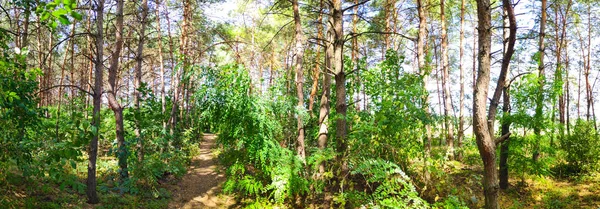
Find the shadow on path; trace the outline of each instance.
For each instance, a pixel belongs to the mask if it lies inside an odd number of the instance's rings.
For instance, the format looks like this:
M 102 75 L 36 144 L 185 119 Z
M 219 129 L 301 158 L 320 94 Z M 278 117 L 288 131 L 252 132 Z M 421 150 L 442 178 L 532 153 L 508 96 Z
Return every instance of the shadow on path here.
M 194 208 L 227 208 L 235 204 L 234 198 L 226 195 L 220 195 L 221 187 L 222 183 L 226 180 L 224 174 L 219 172 L 216 165 L 217 161 L 216 157 L 212 154 L 211 149 L 215 145 L 216 135 L 212 134 L 205 134 L 200 145 L 200 151 L 199 155 L 193 158 L 187 172 L 176 185 L 171 185 L 172 199 L 169 204 L 169 208 L 183 208 L 187 209 Z

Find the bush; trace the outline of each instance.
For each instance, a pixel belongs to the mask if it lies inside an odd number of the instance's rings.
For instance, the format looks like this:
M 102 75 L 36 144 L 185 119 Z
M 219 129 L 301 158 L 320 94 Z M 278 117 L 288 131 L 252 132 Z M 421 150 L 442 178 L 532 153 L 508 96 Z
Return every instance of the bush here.
M 350 199 L 351 202 L 356 201 L 353 205 L 367 205 L 368 208 L 428 208 L 429 206 L 427 202 L 419 197 L 419 195 L 414 186 L 411 182 L 409 177 L 405 174 L 397 164 L 387 161 L 379 159 L 361 159 L 356 167 L 352 168 L 352 175 L 362 175 L 371 191 L 369 195 L 353 195 L 359 197 L 359 198 Z M 368 198 L 360 198 L 361 196 Z
M 564 137 L 560 142 L 560 148 L 567 154 L 565 159 L 569 166 L 569 171 L 573 173 L 587 172 L 595 170 L 600 159 L 600 139 L 598 133 L 594 128 L 593 122 L 589 122 L 582 120 L 577 120 L 573 133 L 567 137 Z

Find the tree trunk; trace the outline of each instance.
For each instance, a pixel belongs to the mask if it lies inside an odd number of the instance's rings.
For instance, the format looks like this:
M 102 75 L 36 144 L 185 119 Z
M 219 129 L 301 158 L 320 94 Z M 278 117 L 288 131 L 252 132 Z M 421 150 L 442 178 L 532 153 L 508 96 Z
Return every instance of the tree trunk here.
M 544 42 L 545 36 L 546 19 L 547 0 L 541 0 L 541 15 L 539 37 L 539 49 L 538 56 L 539 54 L 538 69 L 538 74 L 539 78 L 538 83 L 538 94 L 536 97 L 536 106 L 534 118 L 534 132 L 537 138 L 538 142 L 534 144 L 534 149 L 532 158 L 534 162 L 537 162 L 540 154 L 539 152 L 540 146 L 541 131 L 543 120 L 543 107 L 544 97 L 543 93 L 545 80 L 545 68 L 544 64 L 545 48 Z
M 118 88 L 117 83 L 119 71 L 119 60 L 123 44 L 123 12 L 124 0 L 117 0 L 115 30 L 115 48 L 111 56 L 108 79 L 109 87 L 107 96 L 109 105 L 114 114 L 115 119 L 116 133 L 118 147 L 117 156 L 120 169 L 120 181 L 124 182 L 128 177 L 127 159 L 128 155 L 124 137 L 123 114 L 123 109 L 117 99 Z
M 423 81 L 423 85 L 426 89 L 429 75 L 431 72 L 430 66 L 426 66 L 425 41 L 427 38 L 427 22 L 426 24 L 427 12 L 425 2 L 423 2 L 427 0 L 417 0 L 417 6 L 419 21 L 419 29 L 417 43 L 417 54 L 419 73 L 422 77 Z M 426 136 L 423 142 L 425 148 L 424 151 L 424 167 L 423 172 L 425 179 L 426 184 L 428 184 L 429 176 L 427 158 L 429 158 L 431 149 L 431 126 L 428 122 L 425 124 L 426 132 Z M 427 94 L 422 97 L 423 103 L 423 108 L 428 118 L 430 117 L 429 102 L 429 94 Z
M 337 160 L 340 165 L 342 180 L 347 177 L 348 171 L 347 163 L 345 158 L 347 145 L 346 143 L 347 135 L 347 127 L 346 114 L 347 110 L 346 97 L 346 75 L 343 68 L 343 48 L 344 44 L 343 25 L 343 19 L 342 0 L 333 0 L 332 16 L 333 36 L 333 56 L 332 63 L 335 80 L 336 94 L 336 113 L 338 114 L 336 122 L 337 124 L 336 130 L 337 150 L 338 155 Z M 339 184 L 343 186 L 343 183 Z
M 504 27 L 503 31 L 504 41 L 504 50 L 501 68 L 501 79 L 499 79 L 490 108 L 495 102 L 496 106 L 500 99 L 495 100 L 498 89 L 501 88 L 503 93 L 503 109 L 504 117 L 508 117 L 510 114 L 510 96 L 509 87 L 510 83 L 507 83 L 507 77 L 506 76 L 510 70 L 510 62 L 514 53 L 514 48 L 516 40 L 516 31 L 517 29 L 516 20 L 513 7 L 511 0 L 503 0 L 503 17 Z M 501 144 L 500 157 L 500 168 L 499 173 L 500 181 L 499 181 L 501 189 L 508 189 L 508 163 L 507 163 L 509 152 L 508 154 L 509 146 L 509 139 L 507 139 Z M 510 120 L 503 120 L 501 131 L 502 136 L 509 134 L 510 128 Z M 488 114 L 488 120 L 491 130 L 493 130 L 496 110 L 491 108 Z M 489 132 L 492 137 L 494 132 Z
M 508 181 L 509 177 L 508 163 L 509 151 L 509 147 L 510 139 L 506 139 L 505 141 L 501 143 L 500 149 L 499 170 L 499 185 L 500 189 L 507 189 L 509 185 Z M 505 117 L 510 115 L 510 84 L 507 83 L 503 89 L 503 112 Z M 501 134 L 504 135 L 509 134 L 510 130 L 510 124 L 511 126 L 510 120 L 503 120 L 502 123 Z
M 503 0 L 503 7 L 504 31 L 503 29 L 504 37 L 504 43 L 503 56 L 500 73 L 496 87 L 494 92 L 492 98 L 489 109 L 488 116 L 488 126 L 490 129 L 490 135 L 494 135 L 495 122 L 496 118 L 497 110 L 502 92 L 506 82 L 508 73 L 510 70 L 510 61 L 514 52 L 514 48 L 516 40 L 516 32 L 517 28 L 515 16 L 514 11 L 511 0 Z
M 353 63 L 355 76 L 355 80 L 354 87 L 355 85 L 354 99 L 355 97 L 354 103 L 355 109 L 356 111 L 360 111 L 360 87 L 361 85 L 360 80 L 360 76 L 358 58 L 359 53 L 358 44 L 358 36 L 357 38 L 356 36 L 352 38 L 351 61 Z M 358 6 L 353 7 L 352 26 L 352 32 L 353 34 L 357 34 L 358 15 Z M 355 5 L 359 4 L 359 0 L 354 0 Z
M 296 88 L 298 100 L 297 107 L 297 125 L 298 134 L 297 141 L 297 153 L 303 161 L 305 158 L 305 146 L 304 142 L 305 138 L 303 119 L 303 112 L 305 112 L 304 103 L 303 82 L 303 60 L 304 52 L 303 41 L 304 41 L 299 9 L 298 0 L 292 0 L 293 8 L 293 14 L 295 26 L 295 37 L 296 43 L 295 50 L 295 54 L 296 62 L 295 60 L 296 80 Z
M 492 25 L 491 24 L 491 6 L 489 0 L 477 0 L 478 27 L 479 37 L 479 48 L 478 59 L 479 67 L 474 91 L 473 110 L 473 126 L 479 151 L 484 165 L 484 176 L 483 181 L 485 201 L 485 207 L 488 209 L 494 209 L 498 208 L 498 174 L 496 164 L 496 146 L 489 130 L 486 114 L 487 105 L 488 88 L 490 80 L 491 48 Z
M 135 91 L 134 103 L 135 107 L 139 115 L 141 95 L 139 91 L 142 81 L 142 74 L 143 52 L 144 42 L 146 38 L 145 30 L 147 25 L 148 5 L 148 0 L 143 0 L 141 4 L 141 28 L 139 32 L 139 42 L 137 48 L 136 64 L 134 81 Z M 139 118 L 135 118 L 135 128 L 134 132 L 137 139 L 138 162 L 139 162 L 141 166 L 144 158 L 143 141 L 140 131 L 140 123 Z
M 313 110 L 315 97 L 316 97 L 318 86 L 318 81 L 320 77 L 320 72 L 321 48 L 317 43 L 316 47 L 315 66 L 313 70 L 313 82 L 309 98 L 309 106 L 308 110 L 312 118 L 314 115 Z M 322 23 L 323 17 L 322 11 L 323 13 L 323 0 L 320 0 L 319 15 L 317 22 L 317 42 L 321 42 L 322 43 L 321 39 L 323 38 L 323 27 Z
M 587 4 L 588 20 L 588 34 L 587 57 L 587 65 L 585 73 L 586 90 L 587 106 L 587 119 L 589 122 L 591 117 L 593 119 L 594 129 L 597 130 L 597 126 L 594 108 L 593 93 L 590 83 L 589 78 L 590 73 L 591 69 L 591 35 L 592 31 L 591 20 L 591 4 L 588 0 Z
M 89 157 L 88 168 L 88 174 L 86 184 L 87 185 L 86 192 L 88 200 L 87 202 L 91 204 L 95 204 L 99 203 L 99 200 L 96 189 L 97 184 L 96 175 L 96 164 L 98 148 L 98 143 L 100 124 L 101 123 L 100 114 L 103 86 L 103 48 L 104 44 L 103 37 L 103 24 L 104 0 L 96 0 L 96 25 L 97 27 L 95 37 L 96 50 L 95 65 L 95 73 L 93 103 L 92 140 L 91 138 L 88 153 Z
M 161 111 L 162 115 L 165 115 L 166 111 L 166 98 L 165 77 L 165 70 L 164 63 L 163 50 L 162 33 L 161 29 L 160 12 L 160 6 L 161 2 L 157 0 L 156 13 L 157 30 L 158 48 L 158 53 L 160 73 L 161 102 Z M 165 121 L 163 119 L 163 128 L 165 131 L 167 126 L 166 121 Z
M 330 104 L 331 84 L 331 78 L 330 74 L 332 65 L 332 61 L 334 56 L 333 49 L 333 29 L 329 25 L 327 33 L 327 41 L 323 43 L 326 45 L 325 49 L 326 53 L 325 60 L 325 73 L 323 73 L 322 95 L 320 100 L 319 121 L 318 147 L 322 151 L 326 148 L 327 144 L 328 137 Z M 324 162 L 319 165 L 319 176 L 323 175 L 325 171 L 325 164 Z
M 440 3 L 441 32 L 441 37 L 442 69 L 443 73 L 442 86 L 444 93 L 444 119 L 445 125 L 447 129 L 446 141 L 448 149 L 446 154 L 449 160 L 454 160 L 454 131 L 453 124 L 450 114 L 452 110 L 451 103 L 451 98 L 448 81 L 449 79 L 448 46 L 448 39 L 446 30 L 445 9 L 445 0 L 441 0 Z
M 466 0 L 461 0 L 460 23 L 460 30 L 459 55 L 460 85 L 459 111 L 459 120 L 457 138 L 457 142 L 456 146 L 460 149 L 462 147 L 462 143 L 464 136 L 464 94 L 465 90 L 464 81 L 464 59 L 463 61 L 464 55 L 464 30 L 465 8 Z M 456 158 L 458 161 L 462 160 L 462 152 L 458 151 L 459 152 L 455 152 Z

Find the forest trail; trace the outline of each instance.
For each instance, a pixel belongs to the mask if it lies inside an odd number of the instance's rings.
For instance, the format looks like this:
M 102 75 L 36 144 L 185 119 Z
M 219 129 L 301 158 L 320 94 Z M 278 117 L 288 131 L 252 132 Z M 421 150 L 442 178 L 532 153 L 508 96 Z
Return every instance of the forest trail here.
M 235 204 L 234 198 L 230 196 L 220 195 L 221 187 L 225 180 L 225 176 L 217 168 L 217 160 L 211 150 L 215 145 L 216 135 L 212 134 L 205 134 L 200 145 L 200 154 L 194 157 L 188 169 L 188 171 L 176 185 L 171 185 L 169 190 L 172 192 L 172 198 L 168 208 L 182 208 L 186 209 L 197 208 L 227 208 Z

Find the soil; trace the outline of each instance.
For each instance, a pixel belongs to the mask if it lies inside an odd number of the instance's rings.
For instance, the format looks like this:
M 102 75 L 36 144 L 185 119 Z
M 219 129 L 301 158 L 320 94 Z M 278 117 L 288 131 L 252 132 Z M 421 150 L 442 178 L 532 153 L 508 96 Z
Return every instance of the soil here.
M 212 153 L 212 149 L 215 145 L 216 135 L 212 134 L 205 134 L 200 145 L 200 154 L 193 158 L 187 172 L 177 184 L 168 187 L 172 194 L 172 198 L 168 208 L 181 208 L 185 209 L 198 208 L 229 208 L 235 205 L 235 200 L 232 196 L 221 195 L 221 187 L 226 179 L 223 172 L 218 168 L 216 156 Z

